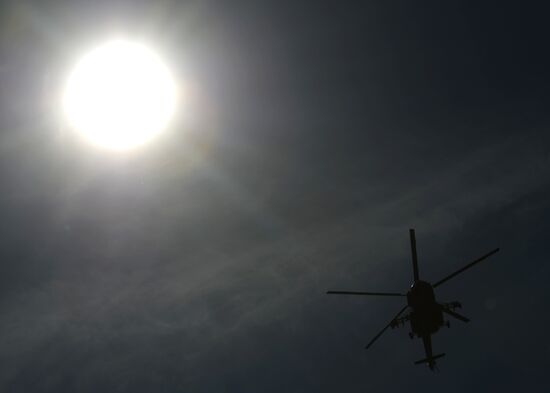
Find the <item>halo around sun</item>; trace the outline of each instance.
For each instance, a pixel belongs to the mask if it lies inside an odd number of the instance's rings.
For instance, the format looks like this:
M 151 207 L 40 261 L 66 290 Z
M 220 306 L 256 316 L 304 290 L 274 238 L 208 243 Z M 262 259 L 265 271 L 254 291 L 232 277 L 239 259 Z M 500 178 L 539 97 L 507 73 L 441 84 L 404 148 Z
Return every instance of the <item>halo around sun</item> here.
M 176 97 L 176 88 L 172 75 L 156 54 L 145 46 L 134 42 L 122 40 L 114 40 L 94 49 L 79 61 L 69 76 L 63 98 L 63 108 L 70 125 L 96 145 L 113 150 L 127 150 L 143 144 L 165 129 L 175 109 Z

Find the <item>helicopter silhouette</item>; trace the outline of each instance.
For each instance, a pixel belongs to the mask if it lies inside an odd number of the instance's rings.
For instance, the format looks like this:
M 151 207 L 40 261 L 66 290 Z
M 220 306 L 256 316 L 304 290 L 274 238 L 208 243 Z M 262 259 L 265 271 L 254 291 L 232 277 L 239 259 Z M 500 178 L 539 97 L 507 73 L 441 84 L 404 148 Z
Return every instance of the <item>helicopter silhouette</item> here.
M 415 229 L 410 229 L 410 236 L 414 281 L 407 293 L 356 292 L 350 291 L 327 291 L 327 294 L 336 295 L 394 296 L 407 297 L 407 303 L 391 320 L 367 345 L 366 349 L 370 348 L 373 343 L 390 327 L 394 328 L 403 326 L 410 321 L 411 330 L 409 334 L 410 338 L 422 338 L 426 357 L 418 361 L 414 364 L 426 364 L 433 371 L 436 365 L 436 359 L 443 357 L 445 353 L 433 355 L 431 337 L 443 326 L 450 327 L 450 323 L 444 320 L 444 313 L 463 322 L 469 322 L 469 319 L 457 313 L 454 309 L 461 308 L 461 304 L 457 301 L 446 303 L 440 303 L 436 301 L 434 289 L 468 269 L 499 251 L 497 248 L 471 262 L 455 272 L 432 284 L 420 279 L 417 259 Z M 408 314 L 401 316 L 407 309 L 411 309 Z

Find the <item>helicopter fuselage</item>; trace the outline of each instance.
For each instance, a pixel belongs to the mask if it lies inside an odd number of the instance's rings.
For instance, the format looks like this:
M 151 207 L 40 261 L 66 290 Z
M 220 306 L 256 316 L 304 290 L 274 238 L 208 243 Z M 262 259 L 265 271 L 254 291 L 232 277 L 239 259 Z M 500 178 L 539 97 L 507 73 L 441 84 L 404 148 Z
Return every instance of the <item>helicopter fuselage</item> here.
M 444 324 L 443 314 L 441 305 L 436 302 L 433 287 L 428 282 L 417 280 L 411 287 L 407 294 L 408 305 L 412 310 L 409 316 L 412 332 L 415 336 L 422 337 L 433 334 L 439 330 Z
M 434 289 L 461 273 L 499 251 L 498 248 L 476 259 L 455 272 L 432 284 L 428 282 L 420 280 L 417 257 L 415 230 L 410 228 L 410 236 L 412 256 L 413 274 L 414 281 L 407 293 L 388 292 L 346 291 L 327 291 L 327 294 L 347 295 L 407 297 L 407 303 L 390 321 L 366 346 L 366 350 L 389 328 L 395 328 L 403 326 L 409 321 L 411 326 L 410 338 L 418 337 L 422 339 L 426 357 L 413 363 L 418 364 L 427 364 L 431 370 L 435 370 L 436 360 L 444 356 L 444 353 L 434 355 L 432 348 L 432 336 L 443 326 L 451 327 L 449 322 L 444 320 L 443 313 L 463 322 L 469 322 L 468 318 L 454 311 L 457 308 L 461 308 L 461 304 L 457 301 L 438 303 L 435 298 Z M 407 311 L 409 312 L 402 316 Z

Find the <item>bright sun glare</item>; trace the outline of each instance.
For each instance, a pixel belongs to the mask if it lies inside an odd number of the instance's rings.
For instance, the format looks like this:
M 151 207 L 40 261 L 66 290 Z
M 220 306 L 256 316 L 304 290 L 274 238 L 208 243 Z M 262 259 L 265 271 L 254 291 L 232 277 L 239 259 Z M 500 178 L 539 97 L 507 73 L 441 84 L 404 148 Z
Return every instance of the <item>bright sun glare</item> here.
M 83 134 L 96 145 L 115 150 L 127 150 L 147 142 L 166 127 L 175 109 L 176 93 L 175 83 L 169 71 L 156 54 L 142 44 L 121 40 L 115 40 L 93 50 L 82 58 L 69 76 L 63 99 L 63 107 L 70 125 Z

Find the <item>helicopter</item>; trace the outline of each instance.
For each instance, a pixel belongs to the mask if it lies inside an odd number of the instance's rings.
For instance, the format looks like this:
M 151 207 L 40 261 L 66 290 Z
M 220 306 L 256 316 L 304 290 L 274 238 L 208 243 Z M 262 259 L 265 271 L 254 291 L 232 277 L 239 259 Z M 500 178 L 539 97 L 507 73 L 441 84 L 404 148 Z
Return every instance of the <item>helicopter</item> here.
M 436 360 L 443 357 L 445 353 L 433 355 L 431 336 L 444 326 L 450 327 L 450 322 L 444 320 L 444 314 L 466 323 L 471 320 L 454 310 L 463 306 L 457 301 L 442 303 L 436 301 L 434 290 L 436 288 L 499 251 L 497 248 L 469 263 L 460 269 L 432 284 L 420 279 L 418 265 L 416 245 L 415 229 L 409 229 L 410 237 L 414 281 L 407 293 L 369 292 L 339 291 L 327 291 L 327 294 L 334 295 L 388 296 L 407 297 L 407 303 L 390 321 L 367 345 L 366 349 L 370 348 L 373 344 L 389 327 L 394 328 L 401 327 L 409 322 L 411 329 L 408 336 L 412 339 L 422 338 L 426 357 L 413 363 L 418 364 L 425 364 L 433 371 L 436 367 Z M 411 310 L 403 316 L 402 315 L 406 310 Z

